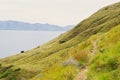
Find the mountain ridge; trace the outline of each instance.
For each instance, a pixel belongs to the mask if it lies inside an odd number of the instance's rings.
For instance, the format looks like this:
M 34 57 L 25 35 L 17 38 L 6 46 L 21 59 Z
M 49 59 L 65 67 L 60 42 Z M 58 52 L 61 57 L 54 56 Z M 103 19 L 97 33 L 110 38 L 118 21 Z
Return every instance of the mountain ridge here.
M 28 30 L 41 31 L 66 31 L 72 28 L 73 25 L 68 25 L 63 27 L 63 26 L 54 25 L 46 23 L 47 24 L 35 23 L 30 23 L 18 21 L 9 20 L 7 21 L 0 21 L 0 30 Z

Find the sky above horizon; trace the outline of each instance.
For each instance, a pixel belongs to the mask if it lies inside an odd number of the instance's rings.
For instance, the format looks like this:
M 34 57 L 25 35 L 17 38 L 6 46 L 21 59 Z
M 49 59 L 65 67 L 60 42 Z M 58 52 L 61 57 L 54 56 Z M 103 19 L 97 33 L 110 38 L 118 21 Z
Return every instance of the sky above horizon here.
M 120 0 L 0 0 L 0 20 L 4 21 L 5 20 L 14 20 L 27 22 L 36 23 L 47 23 L 52 24 L 65 26 L 66 25 L 74 25 L 78 23 L 82 20 L 88 17 L 95 12 L 101 8 L 110 4 L 116 3 L 116 2 L 120 1 Z

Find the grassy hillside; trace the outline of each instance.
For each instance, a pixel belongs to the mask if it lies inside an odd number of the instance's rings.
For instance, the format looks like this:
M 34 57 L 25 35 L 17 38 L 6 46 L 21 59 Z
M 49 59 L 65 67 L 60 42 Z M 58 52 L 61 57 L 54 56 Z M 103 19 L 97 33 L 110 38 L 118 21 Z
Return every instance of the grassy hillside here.
M 97 44 L 98 50 L 96 53 L 96 54 L 90 62 L 89 64 L 88 79 L 89 80 L 120 80 L 120 76 L 119 78 L 120 74 L 120 35 L 119 37 L 120 33 L 120 25 L 114 28 L 110 31 L 104 34 L 102 34 L 102 37 L 98 40 Z
M 115 4 L 114 4 L 103 8 L 98 11 L 97 12 L 81 22 L 77 25 L 76 24 L 75 28 L 63 34 L 43 45 L 37 47 L 24 53 L 22 53 L 2 59 L 0 61 L 1 66 L 0 67 L 0 80 L 51 80 L 73 80 L 76 75 L 83 67 L 87 67 L 88 68 L 87 79 L 90 80 L 113 80 L 115 76 L 116 80 L 119 80 L 119 71 L 119 67 L 120 61 L 119 63 L 120 49 L 119 51 L 120 43 L 120 36 L 119 38 L 120 32 L 120 25 L 119 27 L 120 21 L 120 2 Z

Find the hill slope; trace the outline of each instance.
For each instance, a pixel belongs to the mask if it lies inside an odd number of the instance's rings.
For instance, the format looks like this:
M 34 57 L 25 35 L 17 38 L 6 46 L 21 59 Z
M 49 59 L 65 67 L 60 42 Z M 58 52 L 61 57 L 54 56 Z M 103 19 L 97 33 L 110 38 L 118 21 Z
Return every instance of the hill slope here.
M 88 75 L 88 80 L 104 80 L 104 75 L 101 74 L 105 73 L 105 80 L 109 80 L 108 77 L 114 73 L 116 74 L 116 72 L 119 67 L 119 61 L 118 63 L 119 57 L 119 43 L 120 39 L 119 35 L 120 35 L 119 29 L 120 31 L 120 26 L 116 26 L 120 24 L 120 2 L 118 3 L 102 8 L 94 14 L 77 25 L 71 30 L 63 34 L 43 45 L 37 47 L 32 50 L 13 56 L 8 57 L 0 60 L 1 65 L 0 78 L 0 79 L 7 80 L 25 80 L 23 79 L 30 80 L 73 80 L 73 79 L 79 70 L 80 67 L 80 69 L 86 66 L 88 66 Z M 114 56 L 118 56 L 117 61 L 115 60 L 114 62 L 112 61 L 111 60 L 109 64 L 109 58 L 113 61 L 114 57 Z M 110 71 L 114 72 L 108 73 L 109 70 L 106 70 L 110 67 Z M 100 69 L 104 68 L 105 72 Z M 111 53 L 114 52 L 115 54 Z M 108 56 L 106 55 L 111 54 Z M 104 58 L 108 57 L 107 59 Z M 114 65 L 115 63 L 115 66 L 111 66 Z M 112 70 L 116 70 L 116 71 L 114 71 Z M 100 72 L 100 73 L 97 72 L 101 71 Z M 89 74 L 90 71 L 91 74 Z M 96 77 L 93 76 L 96 75 Z M 105 59 L 105 64 L 104 62 Z M 98 75 L 100 74 L 101 76 Z

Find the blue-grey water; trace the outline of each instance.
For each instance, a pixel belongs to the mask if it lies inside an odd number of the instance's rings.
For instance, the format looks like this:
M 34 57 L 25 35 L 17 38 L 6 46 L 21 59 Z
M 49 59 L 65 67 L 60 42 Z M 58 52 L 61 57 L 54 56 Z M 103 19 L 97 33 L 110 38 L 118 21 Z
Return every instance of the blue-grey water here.
M 13 55 L 20 53 L 20 51 L 24 50 L 25 51 L 26 51 L 38 46 L 39 45 L 43 44 L 48 41 L 54 38 L 63 33 L 62 31 L 14 31 L 4 30 L 0 30 L 0 58 L 2 58 Z

